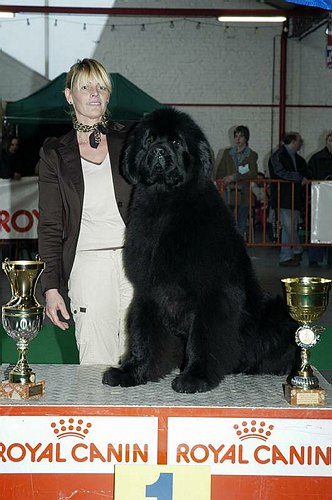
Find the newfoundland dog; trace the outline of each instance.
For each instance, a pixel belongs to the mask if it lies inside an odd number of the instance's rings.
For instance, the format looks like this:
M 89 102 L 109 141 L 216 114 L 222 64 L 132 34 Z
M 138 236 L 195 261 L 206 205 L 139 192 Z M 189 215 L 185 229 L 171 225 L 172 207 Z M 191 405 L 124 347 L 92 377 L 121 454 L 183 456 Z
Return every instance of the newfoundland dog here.
M 155 110 L 144 118 L 131 133 L 124 150 L 123 165 L 124 175 L 131 183 L 136 184 L 126 235 L 124 257 L 126 272 L 134 287 L 134 296 L 128 316 L 128 352 L 120 368 L 109 368 L 103 375 L 103 384 L 127 387 L 158 380 L 178 367 L 180 371 L 171 384 L 175 391 L 185 393 L 204 392 L 216 387 L 227 374 L 239 373 L 250 374 L 286 374 L 293 367 L 297 353 L 294 336 L 297 325 L 289 316 L 285 305 L 280 297 L 268 298 L 263 292 L 257 280 L 243 240 L 237 230 L 232 216 L 211 179 L 212 165 L 211 149 L 202 131 L 188 115 L 171 108 Z

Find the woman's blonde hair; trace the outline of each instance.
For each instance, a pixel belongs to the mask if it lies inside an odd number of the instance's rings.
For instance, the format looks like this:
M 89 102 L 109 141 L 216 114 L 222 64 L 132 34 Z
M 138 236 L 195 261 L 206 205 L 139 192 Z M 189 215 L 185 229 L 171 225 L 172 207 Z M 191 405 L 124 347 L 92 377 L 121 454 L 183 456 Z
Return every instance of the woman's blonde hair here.
M 110 95 L 112 91 L 112 84 L 109 76 L 105 68 L 102 64 L 97 61 L 93 59 L 84 58 L 83 60 L 80 60 L 72 66 L 67 74 L 66 79 L 65 86 L 71 90 L 75 88 L 79 88 L 82 82 L 88 81 L 92 79 L 97 81 L 101 85 L 105 87 L 109 91 Z

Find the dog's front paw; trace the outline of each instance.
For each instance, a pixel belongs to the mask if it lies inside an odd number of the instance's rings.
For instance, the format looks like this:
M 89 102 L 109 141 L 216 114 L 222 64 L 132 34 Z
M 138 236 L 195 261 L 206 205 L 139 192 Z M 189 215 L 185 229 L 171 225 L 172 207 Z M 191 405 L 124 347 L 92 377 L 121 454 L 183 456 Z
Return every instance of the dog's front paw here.
M 218 385 L 217 383 L 214 384 L 205 379 L 200 379 L 193 376 L 189 374 L 185 374 L 183 373 L 178 376 L 174 379 L 172 383 L 172 387 L 176 392 L 183 393 L 187 393 L 206 392 L 212 389 Z
M 136 377 L 133 372 L 129 371 L 124 371 L 118 368 L 114 368 L 110 367 L 103 375 L 102 383 L 112 386 L 117 386 L 119 385 L 123 387 L 129 387 L 133 386 L 146 384 L 146 380 L 141 378 Z
M 103 374 L 102 383 L 108 385 L 112 386 L 116 386 L 121 385 L 121 380 L 123 372 L 120 369 L 111 367 Z

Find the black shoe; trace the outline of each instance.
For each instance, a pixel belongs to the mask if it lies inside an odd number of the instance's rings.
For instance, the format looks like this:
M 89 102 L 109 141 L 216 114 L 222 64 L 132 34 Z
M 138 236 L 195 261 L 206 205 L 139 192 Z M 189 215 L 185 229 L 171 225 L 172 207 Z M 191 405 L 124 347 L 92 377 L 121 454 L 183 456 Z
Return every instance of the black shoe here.
M 296 267 L 300 265 L 300 262 L 298 260 L 290 259 L 286 261 L 284 261 L 279 263 L 280 266 L 285 267 Z
M 321 267 L 319 263 L 315 261 L 313 262 L 309 262 L 309 267 L 312 268 L 319 268 Z
M 293 259 L 294 260 L 299 262 L 302 261 L 303 251 L 302 253 L 294 254 Z

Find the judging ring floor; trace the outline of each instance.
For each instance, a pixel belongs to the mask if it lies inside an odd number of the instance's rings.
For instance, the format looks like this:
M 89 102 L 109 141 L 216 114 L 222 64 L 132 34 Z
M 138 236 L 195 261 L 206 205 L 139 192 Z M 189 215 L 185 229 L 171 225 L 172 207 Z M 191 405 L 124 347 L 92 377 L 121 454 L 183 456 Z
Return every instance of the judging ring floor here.
M 106 386 L 102 384 L 102 375 L 107 367 L 102 365 L 43 365 L 31 366 L 36 373 L 37 381 L 45 380 L 46 384 L 45 394 L 41 397 L 24 400 L 17 400 L 0 398 L 0 405 L 68 406 L 73 405 L 97 406 L 134 407 L 209 407 L 220 408 L 224 407 L 241 408 L 295 408 L 288 404 L 283 395 L 283 386 L 286 377 L 270 375 L 229 375 L 222 381 L 218 387 L 206 393 L 180 394 L 172 390 L 171 385 L 172 379 L 176 376 L 176 372 L 169 375 L 159 382 L 150 382 L 145 385 L 126 388 Z M 326 390 L 326 405 L 319 409 L 332 408 L 331 386 L 320 373 L 316 372 L 320 382 L 320 386 Z M 1 381 L 5 381 L 9 365 L 0 365 Z

